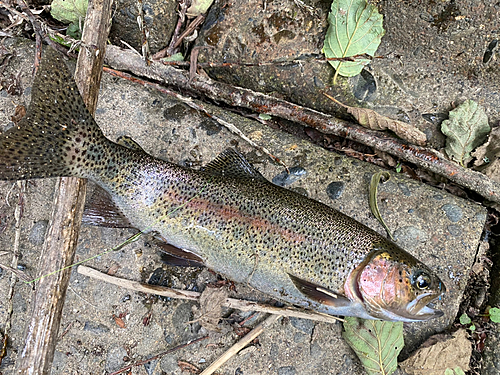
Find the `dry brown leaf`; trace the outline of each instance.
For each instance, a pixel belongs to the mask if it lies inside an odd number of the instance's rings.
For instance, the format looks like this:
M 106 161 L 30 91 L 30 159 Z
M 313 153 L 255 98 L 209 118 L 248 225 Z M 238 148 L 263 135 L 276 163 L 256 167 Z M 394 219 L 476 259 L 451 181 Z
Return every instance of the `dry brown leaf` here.
M 219 326 L 219 322 L 222 317 L 222 309 L 224 301 L 226 300 L 229 294 L 228 289 L 224 287 L 220 288 L 213 288 L 207 287 L 205 289 L 200 297 L 199 302 L 200 307 L 196 314 L 196 320 L 204 327 L 209 330 L 219 332 L 221 331 L 221 327 Z
M 24 105 L 17 105 L 14 113 L 11 117 L 11 121 L 12 121 L 17 125 L 20 121 L 25 115 L 26 113 L 26 109 Z
M 500 182 L 500 127 L 497 127 L 492 130 L 486 143 L 479 147 L 471 154 L 476 158 L 474 165 L 479 168 L 480 171 L 495 181 Z
M 126 326 L 125 321 L 122 319 L 123 318 L 114 314 L 111 316 L 114 318 L 115 322 L 119 327 L 123 329 L 127 327 Z
M 421 131 L 412 125 L 407 123 L 385 117 L 370 109 L 365 108 L 351 107 L 340 102 L 331 96 L 325 93 L 324 95 L 339 105 L 346 109 L 348 113 L 352 115 L 361 126 L 374 130 L 391 130 L 399 137 L 412 143 L 423 147 L 426 143 L 426 135 Z
M 468 371 L 472 350 L 471 342 L 467 339 L 468 335 L 465 329 L 460 329 L 452 335 L 439 334 L 431 337 L 409 358 L 399 365 L 410 375 L 442 375 L 447 368 L 454 369 L 459 366 L 463 371 Z

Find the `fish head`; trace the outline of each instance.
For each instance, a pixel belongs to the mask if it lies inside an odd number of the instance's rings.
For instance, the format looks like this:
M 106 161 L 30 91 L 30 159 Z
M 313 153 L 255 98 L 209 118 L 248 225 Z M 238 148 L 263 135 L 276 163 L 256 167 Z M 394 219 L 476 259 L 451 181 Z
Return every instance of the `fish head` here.
M 346 294 L 351 300 L 355 300 L 363 305 L 368 315 L 376 319 L 410 322 L 426 320 L 442 316 L 443 312 L 432 308 L 428 305 L 438 298 L 447 290 L 440 278 L 424 264 L 395 244 L 388 242 L 374 246 L 374 250 L 369 253 L 358 267 L 352 271 L 344 286 Z

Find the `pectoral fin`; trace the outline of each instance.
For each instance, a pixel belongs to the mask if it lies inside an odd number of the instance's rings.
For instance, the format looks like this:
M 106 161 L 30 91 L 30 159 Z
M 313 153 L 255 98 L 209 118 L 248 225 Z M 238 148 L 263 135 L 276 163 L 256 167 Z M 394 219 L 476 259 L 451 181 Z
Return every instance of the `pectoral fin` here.
M 319 285 L 312 283 L 289 274 L 288 274 L 291 280 L 298 290 L 308 298 L 315 301 L 325 305 L 331 306 L 335 308 L 348 307 L 352 305 L 352 303 L 349 299 L 342 295 L 332 291 Z

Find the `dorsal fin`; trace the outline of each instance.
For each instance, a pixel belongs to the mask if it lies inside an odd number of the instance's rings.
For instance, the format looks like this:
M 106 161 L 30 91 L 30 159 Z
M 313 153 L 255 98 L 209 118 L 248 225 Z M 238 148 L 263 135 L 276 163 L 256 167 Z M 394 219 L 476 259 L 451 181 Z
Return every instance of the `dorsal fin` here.
M 82 219 L 82 223 L 90 225 L 100 226 L 114 228 L 134 228 L 130 222 L 121 211 L 114 203 L 109 193 L 97 185 L 96 186 L 92 195 L 85 205 Z
M 227 176 L 240 178 L 255 179 L 267 181 L 257 169 L 256 169 L 238 152 L 235 149 L 229 148 L 225 150 L 203 168 L 202 170 L 216 176 Z
M 116 141 L 116 143 L 133 150 L 145 152 L 143 148 L 136 142 L 130 137 L 125 135 L 121 135 Z

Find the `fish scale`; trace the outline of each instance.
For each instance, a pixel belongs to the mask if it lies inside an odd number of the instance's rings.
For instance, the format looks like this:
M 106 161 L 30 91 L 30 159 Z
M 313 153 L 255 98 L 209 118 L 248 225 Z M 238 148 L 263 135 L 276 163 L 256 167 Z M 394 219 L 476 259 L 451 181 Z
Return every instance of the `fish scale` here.
M 246 283 L 256 289 L 286 302 L 334 315 L 348 315 L 374 319 L 417 321 L 442 316 L 441 312 L 426 306 L 445 291 L 444 285 L 429 268 L 398 246 L 362 224 L 326 205 L 270 183 L 235 150 L 228 149 L 201 170 L 189 169 L 152 157 L 131 140 L 114 143 L 105 137 L 86 108 L 64 62 L 53 50 L 47 50 L 33 85 L 32 99 L 25 118 L 14 128 L 0 135 L 0 179 L 8 180 L 65 176 L 76 176 L 93 180 L 109 194 L 110 206 L 126 218 L 130 224 L 144 232 L 152 232 L 174 247 L 176 256 L 195 258 L 208 267 L 234 281 Z

